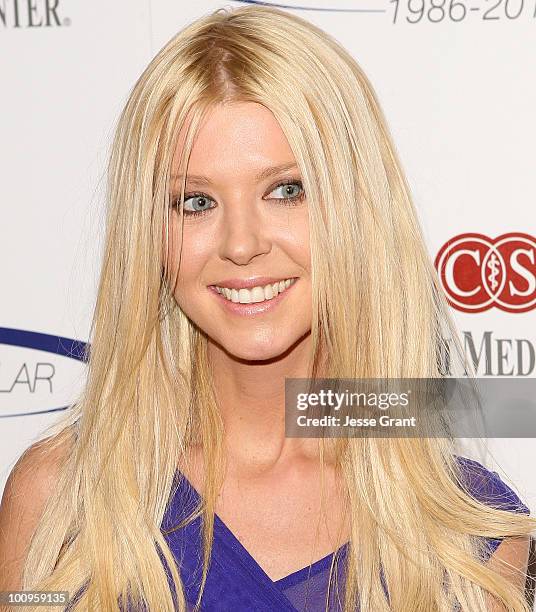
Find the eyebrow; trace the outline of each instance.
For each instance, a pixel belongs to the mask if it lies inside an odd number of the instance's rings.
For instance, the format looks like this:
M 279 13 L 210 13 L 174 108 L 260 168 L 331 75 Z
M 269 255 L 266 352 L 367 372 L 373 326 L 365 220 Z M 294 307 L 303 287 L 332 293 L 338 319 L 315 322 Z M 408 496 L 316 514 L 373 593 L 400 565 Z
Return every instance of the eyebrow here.
M 255 181 L 260 181 L 285 171 L 298 168 L 297 164 L 294 162 L 290 162 L 274 166 L 263 168 L 255 177 Z M 211 185 L 212 183 L 210 179 L 202 175 L 195 175 L 187 174 L 187 180 L 203 185 Z M 172 179 L 181 179 L 183 175 L 181 174 L 172 174 Z

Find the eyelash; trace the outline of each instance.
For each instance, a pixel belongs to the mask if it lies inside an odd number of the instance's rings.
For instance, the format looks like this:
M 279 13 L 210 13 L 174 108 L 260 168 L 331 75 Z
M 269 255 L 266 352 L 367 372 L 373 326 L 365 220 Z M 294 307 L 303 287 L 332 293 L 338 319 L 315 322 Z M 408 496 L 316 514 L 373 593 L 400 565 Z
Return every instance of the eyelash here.
M 303 185 L 301 180 L 283 180 L 272 187 L 269 192 L 271 192 L 280 187 L 288 185 L 293 185 L 295 184 L 299 186 L 301 190 L 300 194 L 296 196 L 285 198 L 269 198 L 270 200 L 274 200 L 285 206 L 291 206 L 303 200 L 305 196 L 305 193 L 303 189 Z M 188 211 L 183 209 L 183 215 L 190 217 L 198 217 L 208 213 L 212 208 L 200 211 Z M 201 192 L 193 192 L 184 195 L 184 201 L 194 197 L 204 197 L 211 200 L 213 199 Z M 179 202 L 176 198 L 173 205 L 178 206 Z

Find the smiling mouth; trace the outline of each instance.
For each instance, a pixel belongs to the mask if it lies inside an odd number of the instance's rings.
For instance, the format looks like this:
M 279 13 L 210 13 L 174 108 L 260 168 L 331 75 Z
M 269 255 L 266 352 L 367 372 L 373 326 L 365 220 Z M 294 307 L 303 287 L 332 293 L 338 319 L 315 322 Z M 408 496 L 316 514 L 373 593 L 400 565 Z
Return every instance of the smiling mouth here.
M 210 286 L 229 302 L 245 304 L 259 303 L 271 300 L 285 291 L 296 282 L 297 278 L 289 278 L 274 283 L 263 286 L 257 286 L 250 289 L 246 288 L 237 289 L 233 288 L 221 287 L 216 285 Z

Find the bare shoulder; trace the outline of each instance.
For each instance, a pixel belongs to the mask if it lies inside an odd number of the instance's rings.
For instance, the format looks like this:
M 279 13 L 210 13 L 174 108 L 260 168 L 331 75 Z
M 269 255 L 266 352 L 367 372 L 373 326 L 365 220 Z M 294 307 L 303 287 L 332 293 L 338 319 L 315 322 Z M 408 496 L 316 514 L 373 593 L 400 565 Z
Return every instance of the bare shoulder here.
M 49 438 L 35 443 L 25 450 L 12 469 L 7 480 L 0 509 L 4 510 L 5 503 L 20 510 L 25 510 L 27 506 L 32 508 L 45 502 L 56 481 L 59 468 L 66 457 L 71 447 L 70 442 L 66 439 L 60 440 Z
M 59 470 L 71 448 L 71 442 L 67 438 L 59 439 L 48 438 L 32 445 L 23 453 L 11 470 L 5 486 L 0 507 L 0 590 L 12 590 L 20 588 L 21 572 L 29 545 L 50 494 L 56 486 Z
M 504 539 L 495 552 L 488 561 L 488 565 L 496 571 L 502 574 L 516 585 L 523 589 L 527 578 L 528 562 L 531 539 L 529 535 L 524 536 L 508 537 Z

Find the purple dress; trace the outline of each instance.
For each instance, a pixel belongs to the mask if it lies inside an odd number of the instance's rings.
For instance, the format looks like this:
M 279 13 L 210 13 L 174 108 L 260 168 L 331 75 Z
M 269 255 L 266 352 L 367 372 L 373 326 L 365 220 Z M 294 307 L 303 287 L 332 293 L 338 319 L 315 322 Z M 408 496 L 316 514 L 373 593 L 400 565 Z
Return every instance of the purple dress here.
M 330 566 L 334 552 L 313 563 L 278 580 L 272 580 L 264 571 L 220 518 L 216 514 L 214 526 L 214 539 L 210 565 L 201 603 L 200 611 L 212 612 L 324 612 Z M 187 600 L 192 610 L 198 596 L 202 574 L 201 527 L 201 516 L 180 530 L 166 534 L 166 530 L 178 524 L 195 506 L 200 496 L 181 471 L 177 471 L 174 484 L 179 486 L 170 499 L 161 527 L 167 542 L 177 561 Z M 474 460 L 464 457 L 456 457 L 463 469 L 463 487 L 479 500 L 493 507 L 529 514 L 530 510 L 508 486 L 502 481 L 497 472 L 490 471 Z M 338 561 L 337 568 L 339 580 L 338 599 L 342 601 L 344 593 L 344 562 L 349 542 L 337 549 Z M 329 607 L 330 612 L 338 611 L 342 609 L 332 586 Z M 501 539 L 488 539 L 485 559 L 490 556 L 500 544 Z

